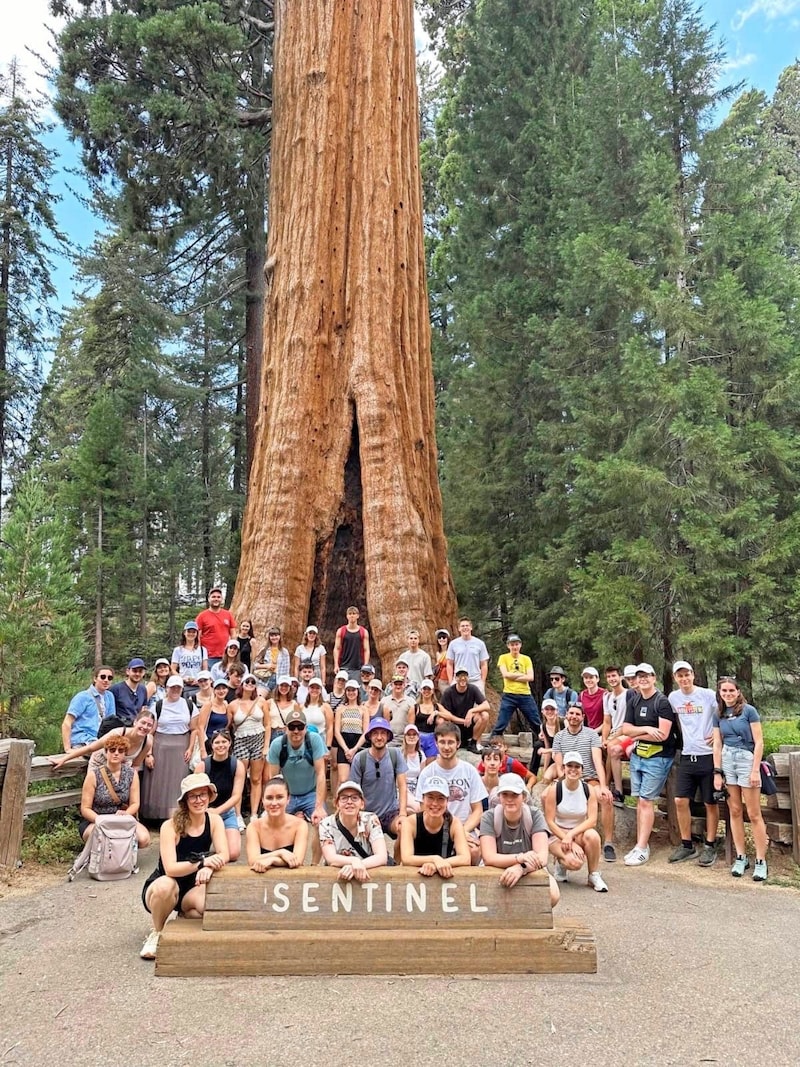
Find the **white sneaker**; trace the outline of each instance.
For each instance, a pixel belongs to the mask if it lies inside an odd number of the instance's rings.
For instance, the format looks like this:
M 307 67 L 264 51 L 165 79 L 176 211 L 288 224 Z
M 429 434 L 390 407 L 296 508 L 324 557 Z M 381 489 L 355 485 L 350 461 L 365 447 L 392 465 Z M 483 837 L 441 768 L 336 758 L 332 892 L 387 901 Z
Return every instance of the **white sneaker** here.
M 237 818 L 237 827 L 240 833 L 245 831 L 245 823 L 240 814 Z
M 624 857 L 624 864 L 628 866 L 639 866 L 644 864 L 649 860 L 650 854 L 650 849 L 648 845 L 643 849 L 636 846 Z
M 603 893 L 608 892 L 608 887 L 598 872 L 589 873 L 588 880 L 588 885 L 592 887 L 597 892 Z
M 155 960 L 160 936 L 160 933 L 154 930 L 151 930 L 144 942 L 140 952 L 140 958 L 147 960 Z
M 554 866 L 554 876 L 556 881 L 562 883 L 567 881 L 567 871 L 557 859 Z
M 250 825 L 257 822 L 259 817 L 257 814 L 251 814 L 249 821 Z

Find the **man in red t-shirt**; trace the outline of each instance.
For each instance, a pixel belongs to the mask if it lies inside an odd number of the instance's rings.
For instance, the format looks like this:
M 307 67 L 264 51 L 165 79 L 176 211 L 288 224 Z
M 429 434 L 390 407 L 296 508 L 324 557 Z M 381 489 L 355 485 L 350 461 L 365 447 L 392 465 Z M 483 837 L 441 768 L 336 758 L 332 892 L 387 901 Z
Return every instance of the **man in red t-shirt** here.
M 580 692 L 579 699 L 584 711 L 584 721 L 586 726 L 599 732 L 603 725 L 604 712 L 603 703 L 604 692 L 599 686 L 599 673 L 596 668 L 589 666 L 582 671 L 582 680 L 585 688 Z
M 222 606 L 222 592 L 219 587 L 215 587 L 208 591 L 207 600 L 208 608 L 200 613 L 196 620 L 200 633 L 200 643 L 207 649 L 209 668 L 221 659 L 228 641 L 236 637 L 236 624 L 232 615 L 227 609 Z

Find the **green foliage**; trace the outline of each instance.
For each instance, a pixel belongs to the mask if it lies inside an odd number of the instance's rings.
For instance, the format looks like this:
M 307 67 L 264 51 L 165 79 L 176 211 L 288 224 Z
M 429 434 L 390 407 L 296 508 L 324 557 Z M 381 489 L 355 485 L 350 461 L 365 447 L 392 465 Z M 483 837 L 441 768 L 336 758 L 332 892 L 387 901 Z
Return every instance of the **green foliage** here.
M 72 863 L 82 848 L 82 844 L 78 828 L 78 817 L 77 808 L 43 812 L 29 817 L 25 823 L 21 852 L 22 862 L 33 862 L 43 865 Z
M 800 745 L 800 719 L 796 718 L 792 720 L 769 721 L 763 723 L 764 751 L 765 757 L 779 750 L 782 745 Z

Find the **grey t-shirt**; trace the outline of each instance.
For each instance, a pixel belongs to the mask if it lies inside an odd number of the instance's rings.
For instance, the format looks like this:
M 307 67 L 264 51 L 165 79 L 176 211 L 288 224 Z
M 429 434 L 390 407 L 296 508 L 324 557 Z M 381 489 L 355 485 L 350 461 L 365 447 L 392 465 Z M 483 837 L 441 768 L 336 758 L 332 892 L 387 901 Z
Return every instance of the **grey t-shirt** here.
M 391 754 L 387 748 L 380 761 L 376 761 L 371 751 L 368 749 L 355 757 L 351 765 L 350 780 L 361 784 L 364 794 L 366 809 L 382 819 L 399 810 L 398 793 L 395 774 L 405 774 L 407 769 L 404 757 L 399 750 L 394 749 Z M 396 772 L 392 762 L 392 754 L 396 760 Z
M 498 853 L 504 855 L 513 855 L 532 850 L 532 838 L 534 834 L 539 832 L 548 833 L 548 826 L 541 810 L 529 808 L 532 818 L 532 824 L 530 834 L 525 829 L 523 820 L 514 828 L 509 827 L 504 816 L 501 821 L 501 832 L 498 836 L 495 831 L 495 808 L 490 808 L 482 816 L 479 828 L 480 836 L 492 836 L 496 838 L 497 848 Z

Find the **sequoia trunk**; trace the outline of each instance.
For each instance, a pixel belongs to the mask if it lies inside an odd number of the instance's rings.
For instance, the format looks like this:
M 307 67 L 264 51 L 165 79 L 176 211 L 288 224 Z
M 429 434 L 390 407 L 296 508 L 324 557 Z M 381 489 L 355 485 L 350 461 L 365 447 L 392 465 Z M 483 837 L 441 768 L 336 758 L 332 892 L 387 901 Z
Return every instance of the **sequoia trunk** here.
M 260 636 L 268 623 L 280 622 L 290 643 L 300 636 L 307 621 L 316 622 L 329 649 L 349 603 L 357 604 L 387 667 L 405 646 L 408 627 L 417 626 L 424 644 L 434 646 L 434 628 L 452 623 L 457 608 L 447 562 L 438 480 L 429 320 L 424 265 L 412 0 L 314 0 L 301 4 L 276 2 L 273 129 L 262 387 L 234 607 L 239 617 L 252 617 Z

